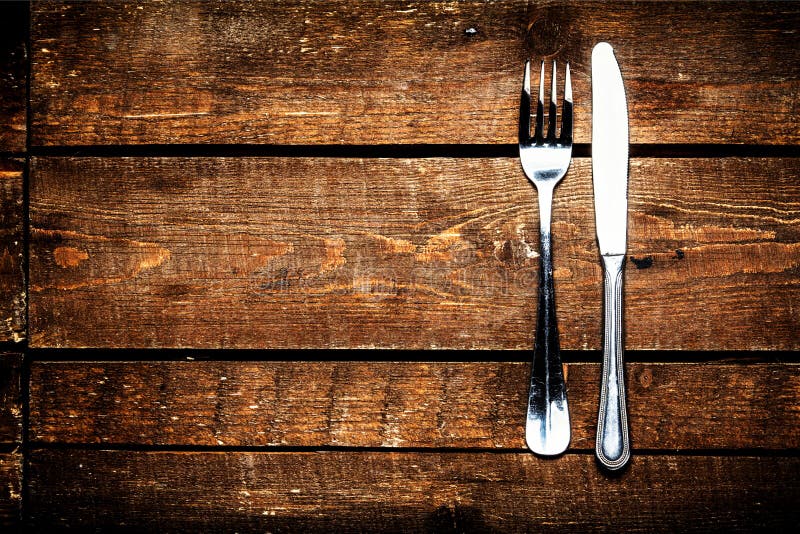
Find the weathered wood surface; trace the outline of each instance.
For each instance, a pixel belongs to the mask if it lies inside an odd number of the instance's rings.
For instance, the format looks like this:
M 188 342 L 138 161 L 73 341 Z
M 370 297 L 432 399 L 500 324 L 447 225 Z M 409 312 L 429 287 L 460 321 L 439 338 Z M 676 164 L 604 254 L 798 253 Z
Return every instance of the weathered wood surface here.
M 30 344 L 39 347 L 257 347 L 530 348 L 536 304 L 538 234 L 535 192 L 512 159 L 171 158 L 33 158 L 31 171 Z M 626 341 L 628 349 L 742 350 L 799 348 L 800 300 L 800 162 L 795 159 L 724 159 L 635 159 L 631 161 L 628 264 L 626 278 Z M 601 331 L 601 273 L 595 239 L 590 160 L 577 157 L 555 196 L 553 232 L 558 317 L 564 349 L 599 348 Z
M 0 352 L 0 532 L 18 532 L 21 526 L 22 510 L 22 454 L 20 450 L 23 420 L 22 411 L 22 354 Z
M 198 446 L 291 446 L 524 448 L 524 426 L 530 365 L 526 363 L 472 363 L 341 362 L 35 362 L 31 369 L 30 440 L 41 443 L 83 443 Z M 627 364 L 630 425 L 635 446 L 640 449 L 694 450 L 703 449 L 800 449 L 800 415 L 796 409 L 800 391 L 800 364 L 653 364 Z M 591 449 L 594 445 L 600 364 L 575 364 L 566 365 L 573 436 L 572 449 Z
M 793 2 L 615 2 L 612 10 L 604 2 L 504 0 L 490 4 L 481 2 L 271 1 L 261 3 L 240 1 L 223 3 L 176 1 L 153 3 L 35 2 L 32 9 L 32 142 L 37 145 L 192 143 L 357 144 L 390 143 L 515 143 L 522 61 L 529 56 L 571 61 L 576 103 L 575 141 L 588 142 L 590 135 L 590 54 L 593 44 L 605 39 L 615 45 L 627 87 L 633 143 L 713 143 L 792 144 L 800 141 L 800 32 L 800 4 Z
M 598 470 L 592 455 L 569 455 L 556 460 L 543 460 L 526 453 L 362 453 L 358 452 L 270 453 L 133 452 L 121 451 L 35 450 L 30 454 L 30 525 L 40 530 L 73 528 L 173 532 L 183 531 L 444 532 L 581 532 L 611 529 L 628 532 L 725 531 L 790 531 L 800 520 L 800 458 L 637 456 L 622 478 L 609 478 Z
M 0 2 L 0 152 L 20 153 L 25 151 L 27 130 L 26 117 L 27 79 L 27 64 L 26 41 L 28 36 L 29 2 Z
M 23 262 L 24 254 L 23 231 L 23 163 L 20 159 L 0 158 L 0 343 L 25 340 L 26 295 Z M 27 62 L 26 47 L 28 20 L 28 2 L 2 2 L 0 6 L 0 153 L 23 153 L 26 149 L 26 122 Z M 22 476 L 23 456 L 20 450 L 23 429 L 22 354 L 0 351 L 0 531 L 11 533 L 21 531 L 23 480 Z
M 0 451 L 0 530 L 9 533 L 21 531 L 22 517 L 22 455 L 19 451 L 7 452 Z
M 19 444 L 22 440 L 22 427 L 23 423 L 22 408 L 22 355 L 17 353 L 0 352 L 0 445 Z
M 0 200 L 2 204 L 0 210 L 0 342 L 9 341 L 22 341 L 26 336 L 25 320 L 26 312 L 26 293 L 24 267 L 23 216 L 23 161 L 16 159 L 0 158 Z

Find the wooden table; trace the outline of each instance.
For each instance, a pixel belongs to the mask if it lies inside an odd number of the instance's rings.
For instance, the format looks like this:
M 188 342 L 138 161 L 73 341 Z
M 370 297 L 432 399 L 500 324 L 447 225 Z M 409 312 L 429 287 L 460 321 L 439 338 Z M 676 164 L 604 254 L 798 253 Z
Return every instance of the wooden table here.
M 361 531 L 434 532 L 793 530 L 800 522 L 800 4 L 794 2 L 344 2 L 175 2 L 0 4 L 0 182 L 3 201 L 0 219 L 0 525 L 7 529 L 196 532 Z M 558 459 L 539 459 L 524 449 L 523 426 L 536 306 L 538 219 L 535 192 L 519 168 L 515 142 L 522 63 L 528 57 L 570 61 L 574 85 L 576 145 L 571 169 L 555 195 L 553 232 L 557 305 L 573 421 L 571 449 Z M 593 456 L 601 338 L 601 274 L 594 229 L 591 166 L 590 50 L 601 39 L 614 44 L 628 92 L 631 135 L 629 246 L 625 293 L 628 396 L 634 456 L 628 469 L 615 477 L 600 470 Z

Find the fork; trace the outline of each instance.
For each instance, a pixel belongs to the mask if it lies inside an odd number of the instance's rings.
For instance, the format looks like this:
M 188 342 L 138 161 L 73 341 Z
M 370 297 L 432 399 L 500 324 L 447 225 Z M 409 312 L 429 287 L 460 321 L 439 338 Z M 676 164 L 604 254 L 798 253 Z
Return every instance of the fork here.
M 519 134 L 520 161 L 525 174 L 537 189 L 540 215 L 540 264 L 537 323 L 526 422 L 526 444 L 535 453 L 549 456 L 564 453 L 570 441 L 570 425 L 565 382 L 561 361 L 558 330 L 555 309 L 551 234 L 550 230 L 553 192 L 556 185 L 566 173 L 571 162 L 573 107 L 569 63 L 566 67 L 564 98 L 560 136 L 556 136 L 557 102 L 556 87 L 556 62 L 553 63 L 547 134 L 543 136 L 544 116 L 544 88 L 545 66 L 542 61 L 534 133 L 530 135 L 531 102 L 530 81 L 530 60 L 525 63 L 524 77 L 520 103 Z

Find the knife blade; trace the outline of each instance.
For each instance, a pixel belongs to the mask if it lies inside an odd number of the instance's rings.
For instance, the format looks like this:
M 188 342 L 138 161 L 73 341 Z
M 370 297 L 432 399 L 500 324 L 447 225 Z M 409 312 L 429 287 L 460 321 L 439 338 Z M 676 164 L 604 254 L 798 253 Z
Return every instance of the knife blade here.
M 622 76 L 612 46 L 604 41 L 596 45 L 592 52 L 592 175 L 595 205 L 595 218 L 598 243 L 604 269 L 604 323 L 603 364 L 596 444 L 596 455 L 601 464 L 611 470 L 618 470 L 626 465 L 630 457 L 630 448 L 625 393 L 623 354 L 623 309 L 622 305 L 623 269 L 625 260 L 627 233 L 628 146 L 629 138 L 627 104 Z
M 592 51 L 592 170 L 595 201 L 595 215 L 599 248 L 602 255 L 625 254 L 626 248 L 628 160 L 628 120 L 626 99 L 622 77 L 612 47 L 607 43 L 598 43 Z

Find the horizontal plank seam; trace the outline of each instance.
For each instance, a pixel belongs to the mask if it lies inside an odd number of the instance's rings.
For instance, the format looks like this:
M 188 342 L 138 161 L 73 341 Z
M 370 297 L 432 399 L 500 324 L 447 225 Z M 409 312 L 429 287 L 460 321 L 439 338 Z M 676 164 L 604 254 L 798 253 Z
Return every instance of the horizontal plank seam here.
M 28 350 L 27 343 L 27 339 L 23 339 L 19 341 L 6 341 L 0 342 L 0 352 L 20 353 L 24 353 Z
M 518 156 L 518 146 L 514 144 L 386 144 L 364 145 L 264 145 L 242 144 L 144 144 L 140 145 L 108 145 L 30 146 L 28 150 L 32 156 L 41 157 L 309 157 L 370 158 L 506 158 Z M 694 144 L 631 144 L 629 150 L 631 157 L 648 158 L 687 158 L 762 157 L 789 158 L 800 157 L 800 145 Z M 591 157 L 591 144 L 573 144 L 573 157 Z
M 226 446 L 204 445 L 158 445 L 119 443 L 120 444 L 46 442 L 32 441 L 28 443 L 28 452 L 39 450 L 128 452 L 162 452 L 229 453 L 368 453 L 403 454 L 481 454 L 504 455 L 533 454 L 525 448 L 454 447 L 401 447 L 315 446 Z M 732 449 L 728 448 L 714 449 L 654 449 L 650 448 L 638 449 L 634 448 L 632 454 L 641 456 L 764 457 L 800 457 L 800 449 L 773 449 L 751 448 Z M 571 448 L 564 455 L 594 455 L 595 449 Z

